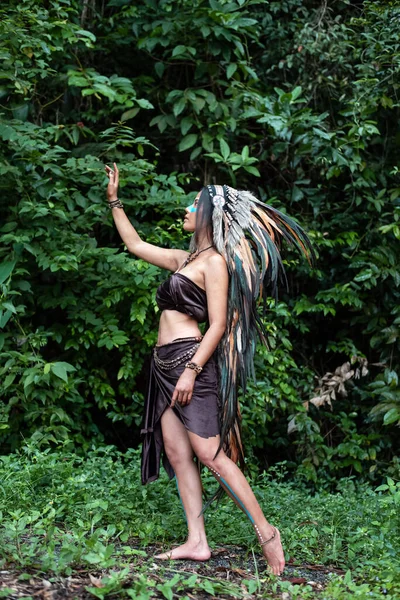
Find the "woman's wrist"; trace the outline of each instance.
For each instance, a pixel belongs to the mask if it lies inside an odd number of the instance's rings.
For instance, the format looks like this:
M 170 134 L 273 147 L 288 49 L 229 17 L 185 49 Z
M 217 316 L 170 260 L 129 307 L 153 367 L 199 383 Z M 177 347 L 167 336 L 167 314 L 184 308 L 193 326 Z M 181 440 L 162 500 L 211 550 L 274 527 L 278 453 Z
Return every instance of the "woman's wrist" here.
M 197 373 L 193 370 L 189 368 L 185 368 L 184 371 L 184 376 L 185 376 L 192 379 L 193 381 L 196 379 L 197 375 Z
M 115 200 L 111 200 L 108 202 L 110 209 L 117 208 L 123 208 L 123 204 L 121 202 L 117 197 Z
M 185 368 L 192 370 L 196 375 L 202 372 L 203 367 L 192 361 L 188 361 L 190 362 L 185 363 Z

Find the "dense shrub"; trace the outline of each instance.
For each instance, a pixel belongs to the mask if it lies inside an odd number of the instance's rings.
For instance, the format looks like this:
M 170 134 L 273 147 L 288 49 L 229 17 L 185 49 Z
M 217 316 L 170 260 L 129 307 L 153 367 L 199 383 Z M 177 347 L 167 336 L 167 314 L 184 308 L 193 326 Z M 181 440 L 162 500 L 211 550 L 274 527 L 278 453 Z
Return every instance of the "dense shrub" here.
M 122 173 L 121 196 L 130 219 L 148 241 L 165 246 L 183 245 L 180 222 L 187 196 L 207 182 L 225 182 L 255 191 L 261 198 L 297 217 L 310 233 L 319 254 L 318 268 L 312 272 L 289 250 L 284 253 L 291 291 L 282 290 L 278 304 L 270 303 L 266 319 L 273 350 L 259 350 L 256 379 L 242 405 L 250 468 L 283 460 L 307 480 L 332 479 L 342 474 L 378 478 L 386 471 L 398 475 L 396 432 L 400 422 L 399 357 L 399 202 L 397 121 L 399 116 L 397 19 L 399 10 L 393 3 L 340 1 L 331 6 L 311 0 L 262 1 L 189 0 L 135 3 L 128 0 L 97 2 L 22 0 L 0 9 L 3 68 L 0 83 L 1 194 L 0 207 L 0 329 L 0 432 L 3 452 L 16 447 L 29 435 L 42 443 L 66 441 L 85 448 L 92 440 L 105 440 L 126 447 L 137 445 L 147 355 L 157 335 L 154 291 L 162 273 L 129 255 L 122 245 L 105 204 L 103 162 L 118 160 Z

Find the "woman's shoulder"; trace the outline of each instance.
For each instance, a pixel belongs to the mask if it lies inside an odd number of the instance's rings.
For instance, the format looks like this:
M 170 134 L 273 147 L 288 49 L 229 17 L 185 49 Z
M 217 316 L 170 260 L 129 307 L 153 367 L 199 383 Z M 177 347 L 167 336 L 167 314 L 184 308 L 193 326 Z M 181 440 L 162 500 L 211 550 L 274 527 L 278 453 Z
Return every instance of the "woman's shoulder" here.
M 218 252 L 214 252 L 208 256 L 204 262 L 204 266 L 207 272 L 217 275 L 227 271 L 227 266 L 225 258 L 220 254 Z

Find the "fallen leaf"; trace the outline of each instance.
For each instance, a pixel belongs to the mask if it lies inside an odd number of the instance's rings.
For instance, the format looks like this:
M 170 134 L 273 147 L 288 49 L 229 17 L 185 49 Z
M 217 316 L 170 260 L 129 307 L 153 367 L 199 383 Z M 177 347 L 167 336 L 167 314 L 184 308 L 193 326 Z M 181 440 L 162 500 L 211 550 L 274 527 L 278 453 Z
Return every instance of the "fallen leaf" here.
M 97 578 L 95 577 L 91 574 L 89 574 L 89 578 L 93 586 L 100 588 L 104 587 L 104 585 L 102 582 L 101 578 Z
M 217 548 L 219 549 L 214 549 L 211 554 L 212 554 L 212 557 L 217 556 L 221 554 L 227 553 L 229 551 L 225 548 Z
M 231 570 L 232 572 L 240 575 L 244 577 L 248 577 L 250 574 L 250 572 L 246 570 L 239 568 L 232 568 Z
M 307 583 L 307 579 L 303 577 L 288 577 L 290 578 L 285 578 L 285 581 L 288 581 L 293 584 L 302 584 Z

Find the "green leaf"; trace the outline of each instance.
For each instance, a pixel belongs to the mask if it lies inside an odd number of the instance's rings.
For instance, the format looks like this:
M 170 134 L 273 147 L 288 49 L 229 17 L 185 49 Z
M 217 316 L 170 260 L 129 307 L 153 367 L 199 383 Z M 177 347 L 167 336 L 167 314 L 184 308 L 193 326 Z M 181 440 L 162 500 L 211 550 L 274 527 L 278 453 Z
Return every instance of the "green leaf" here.
M 0 264 L 0 284 L 1 284 L 9 277 L 13 270 L 16 264 L 16 261 L 7 261 Z
M 126 121 L 133 118 L 137 115 L 139 111 L 139 107 L 135 107 L 130 109 L 129 110 L 124 112 L 121 116 L 121 121 Z
M 2 312 L 2 310 L 0 310 L 0 329 L 4 328 L 5 326 L 8 322 L 12 315 L 12 313 L 10 310 L 6 310 L 3 315 Z
M 201 587 L 209 594 L 213 596 L 215 596 L 215 590 L 214 586 L 212 582 L 206 579 L 204 579 L 201 583 Z
M 4 225 L 4 226 L 0 228 L 0 232 L 7 233 L 14 230 L 18 227 L 18 223 L 14 221 L 9 221 L 9 222 Z
M 106 84 L 95 83 L 93 86 L 93 90 L 105 96 L 111 100 L 115 99 L 116 92 L 109 86 L 105 85 Z
M 13 302 L 3 302 L 2 305 L 3 308 L 10 311 L 14 314 L 18 313 L 17 312 L 15 306 L 11 303 Z
M 244 146 L 242 150 L 241 156 L 243 161 L 246 161 L 249 157 L 249 148 L 248 146 Z
M 250 65 L 245 64 L 244 67 L 244 69 L 248 74 L 254 81 L 258 81 L 258 76 L 254 69 L 249 66 Z
M 388 425 L 399 421 L 400 423 L 400 410 L 396 407 L 389 409 L 389 411 L 384 415 L 383 424 Z
M 55 363 L 51 365 L 51 369 L 54 374 L 66 382 L 68 382 L 68 378 L 67 373 L 64 367 L 57 363 Z
M 351 570 L 347 570 L 347 571 L 344 578 L 344 583 L 348 585 L 349 584 L 351 583 L 352 579 L 352 575 Z
M 239 66 L 235 63 L 230 63 L 232 64 L 229 64 L 226 71 L 226 75 L 227 79 L 230 79 L 236 71 L 238 67 Z
M 190 156 L 190 160 L 195 160 L 200 154 L 202 150 L 202 148 L 201 147 L 197 147 L 191 152 Z
M 329 140 L 334 136 L 334 133 L 328 133 L 318 128 L 315 128 L 314 126 L 313 131 L 319 137 L 324 139 Z
M 154 109 L 154 107 L 147 99 L 143 98 L 138 98 L 137 97 L 136 102 L 141 108 L 148 109 Z
M 220 145 L 221 155 L 226 162 L 230 155 L 230 150 L 229 146 L 225 140 L 224 139 L 220 139 Z
M 188 117 L 184 117 L 181 122 L 181 131 L 182 135 L 186 135 L 189 130 L 190 130 L 194 123 L 192 117 L 190 116 L 186 116 Z
M 17 374 L 16 373 L 12 373 L 7 375 L 3 383 L 3 388 L 5 389 L 11 385 L 15 379 Z
M 258 581 L 255 579 L 251 579 L 249 580 L 243 580 L 242 583 L 245 584 L 247 588 L 250 595 L 254 595 L 258 588 Z
M 161 62 L 157 62 L 154 66 L 156 72 L 160 79 L 163 75 L 165 70 L 165 64 Z
M 376 488 L 375 487 L 375 492 L 382 491 L 386 491 L 390 488 L 389 487 L 387 484 L 383 484 L 381 485 Z
M 80 133 L 80 131 L 78 127 L 74 127 L 72 131 L 72 138 L 75 145 L 78 145 L 79 141 Z
M 173 600 L 173 592 L 169 584 L 169 582 L 163 584 L 159 584 L 155 587 L 161 592 L 166 600 Z
M 291 198 L 292 202 L 297 202 L 301 200 L 304 196 L 304 194 L 302 190 L 298 187 L 295 185 L 294 184 L 292 191 L 292 196 Z
M 213 150 L 213 137 L 208 133 L 203 133 L 202 136 L 202 147 L 208 152 L 212 152 Z
M 79 37 L 79 36 L 88 38 L 93 42 L 97 41 L 96 40 L 96 36 L 91 32 L 87 30 L 79 29 L 81 30 L 76 31 L 76 36 Z
M 238 54 L 242 56 L 246 55 L 245 54 L 245 49 L 241 41 L 235 38 L 234 43 L 238 51 Z
M 172 57 L 177 57 L 175 56 L 183 55 L 189 53 L 193 54 L 192 50 L 194 50 L 190 47 L 186 47 L 185 45 L 179 45 L 175 47 L 172 53 Z
M 373 276 L 373 273 L 371 269 L 364 269 L 354 277 L 354 281 L 360 282 L 365 281 L 369 279 Z
M 24 391 L 26 391 L 26 388 L 33 383 L 34 380 L 36 376 L 36 373 L 34 372 L 30 372 L 24 380 Z
M 76 371 L 76 368 L 71 365 L 71 364 L 64 362 L 56 362 L 51 364 L 51 369 L 54 374 L 58 377 L 66 382 L 68 382 L 67 370 L 68 371 Z
M 198 135 L 196 134 L 189 134 L 183 138 L 180 143 L 178 148 L 180 152 L 184 151 L 194 146 L 198 139 Z
M 178 101 L 178 102 L 173 105 L 173 112 L 175 116 L 176 117 L 180 115 L 185 108 L 186 104 L 185 98 L 183 97 L 181 97 Z
M 255 176 L 260 177 L 261 175 L 259 171 L 256 167 L 252 166 L 247 166 L 246 164 L 243 168 L 249 173 Z
M 292 101 L 296 100 L 301 94 L 302 92 L 302 88 L 301 86 L 297 86 L 291 93 L 291 97 Z
M 17 139 L 18 139 L 19 135 L 15 128 L 11 127 L 12 126 L 0 124 L 0 138 L 4 140 L 5 141 L 13 141 Z

